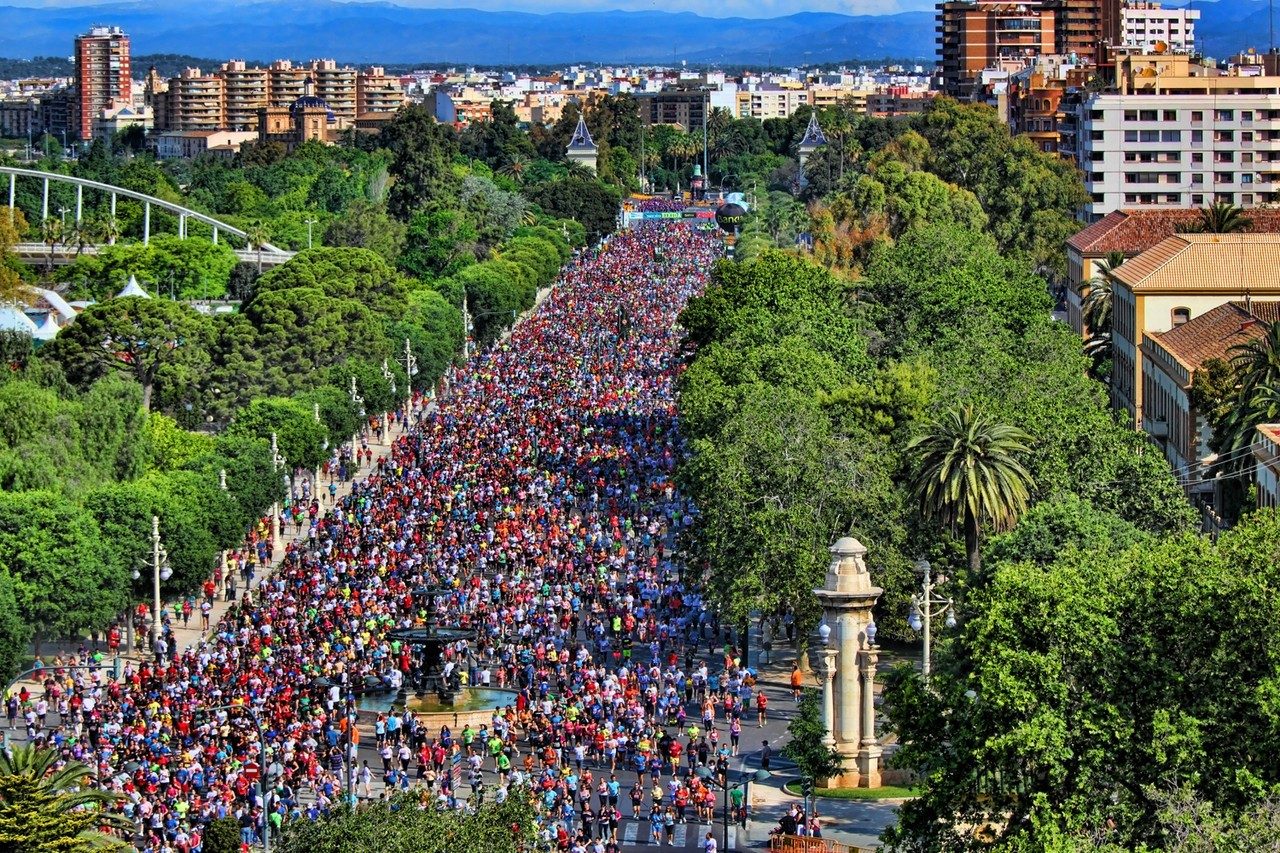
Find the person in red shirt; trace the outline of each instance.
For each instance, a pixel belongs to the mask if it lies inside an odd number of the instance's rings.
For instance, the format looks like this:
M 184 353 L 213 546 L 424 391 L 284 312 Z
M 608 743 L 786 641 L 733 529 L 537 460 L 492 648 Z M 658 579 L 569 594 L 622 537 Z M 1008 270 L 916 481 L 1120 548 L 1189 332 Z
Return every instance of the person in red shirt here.
M 763 690 L 759 690 L 756 696 L 756 703 L 758 714 L 758 726 L 763 728 L 767 720 L 767 710 L 768 700 Z

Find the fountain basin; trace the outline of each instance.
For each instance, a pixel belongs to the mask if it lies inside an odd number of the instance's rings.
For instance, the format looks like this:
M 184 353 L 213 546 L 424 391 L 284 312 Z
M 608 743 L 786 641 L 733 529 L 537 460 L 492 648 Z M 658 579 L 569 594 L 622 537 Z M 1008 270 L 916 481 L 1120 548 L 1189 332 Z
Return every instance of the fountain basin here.
M 403 699 L 396 694 L 368 695 L 360 698 L 357 703 L 362 715 L 375 716 L 380 713 L 402 712 L 406 705 L 428 729 L 434 732 L 442 725 L 447 724 L 456 732 L 464 725 L 469 724 L 478 729 L 481 724 L 490 724 L 494 710 L 510 705 L 515 706 L 517 692 L 498 688 L 467 687 L 459 691 L 454 697 L 452 704 L 446 704 L 433 694 L 418 696 L 410 694 Z

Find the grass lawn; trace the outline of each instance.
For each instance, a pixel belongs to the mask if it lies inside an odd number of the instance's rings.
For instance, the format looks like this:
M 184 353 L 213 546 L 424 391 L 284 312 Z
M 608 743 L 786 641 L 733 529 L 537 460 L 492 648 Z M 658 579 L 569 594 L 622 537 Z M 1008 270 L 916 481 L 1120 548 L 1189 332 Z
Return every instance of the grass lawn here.
M 907 799 L 919 796 L 920 790 L 916 788 L 907 788 L 891 786 L 884 786 L 876 789 L 856 788 L 814 788 L 814 794 L 819 797 L 837 799 L 860 800 Z M 785 788 L 788 793 L 799 796 L 801 792 L 801 784 L 797 781 L 786 782 Z

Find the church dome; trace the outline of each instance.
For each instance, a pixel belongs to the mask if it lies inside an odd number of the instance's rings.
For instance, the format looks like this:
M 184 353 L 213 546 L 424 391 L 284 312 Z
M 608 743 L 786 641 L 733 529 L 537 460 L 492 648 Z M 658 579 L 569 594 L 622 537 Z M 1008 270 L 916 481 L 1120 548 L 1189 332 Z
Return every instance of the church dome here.
M 308 94 L 300 97 L 290 106 L 290 115 L 296 118 L 301 111 L 305 109 L 325 109 L 328 123 L 336 123 L 337 119 L 335 113 L 325 100 L 317 96 Z

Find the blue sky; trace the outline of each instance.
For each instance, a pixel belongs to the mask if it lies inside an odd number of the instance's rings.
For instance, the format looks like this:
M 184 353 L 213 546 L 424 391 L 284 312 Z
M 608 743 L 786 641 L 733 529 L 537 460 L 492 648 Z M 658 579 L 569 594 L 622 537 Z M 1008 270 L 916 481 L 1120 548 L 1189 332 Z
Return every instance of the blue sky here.
M 461 7 L 491 10 L 515 10 L 529 12 L 628 10 L 692 11 L 705 16 L 773 17 L 805 11 L 837 12 L 847 14 L 882 14 L 906 11 L 933 10 L 936 0 L 388 0 L 401 6 L 457 8 Z M 0 0 L 0 5 L 65 7 L 98 5 L 122 0 Z M 241 0 L 241 2 L 262 2 L 262 0 Z M 343 0 L 347 2 L 363 2 L 363 0 Z
M 671 11 L 690 11 L 707 16 L 775 17 L 805 11 L 837 12 L 847 14 L 880 14 L 907 11 L 932 10 L 935 6 L 934 0 L 391 0 L 397 4 L 425 7 L 468 7 L 495 10 L 515 10 L 532 12 L 625 10 L 632 11 L 654 10 Z

